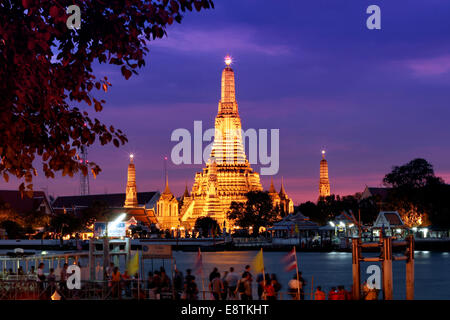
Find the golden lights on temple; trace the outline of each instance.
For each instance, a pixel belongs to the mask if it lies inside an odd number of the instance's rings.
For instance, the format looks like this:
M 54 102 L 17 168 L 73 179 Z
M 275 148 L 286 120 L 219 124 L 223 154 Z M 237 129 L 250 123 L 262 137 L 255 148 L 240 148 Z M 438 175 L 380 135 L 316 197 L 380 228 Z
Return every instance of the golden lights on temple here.
M 225 64 L 228 66 L 230 66 L 232 62 L 232 57 L 229 55 L 228 54 L 225 58 Z
M 328 164 L 326 159 L 325 158 L 325 150 L 320 151 L 322 155 L 322 159 L 320 162 L 320 169 L 319 190 L 319 199 L 325 197 L 330 196 L 330 185 L 328 171 Z
M 232 202 L 246 202 L 245 194 L 251 191 L 262 191 L 259 174 L 252 169 L 245 153 L 241 133 L 241 121 L 238 110 L 238 105 L 236 100 L 234 71 L 230 67 L 233 59 L 228 54 L 225 58 L 226 67 L 222 70 L 221 83 L 221 94 L 218 106 L 218 111 L 215 122 L 215 135 L 210 157 L 202 171 L 195 174 L 194 182 L 190 194 L 187 188 L 179 203 L 179 209 L 175 211 L 177 200 L 168 188 L 168 180 L 166 180 L 166 187 L 157 204 L 157 211 L 156 216 L 160 225 L 164 229 L 169 229 L 181 227 L 191 229 L 194 225 L 196 220 L 201 217 L 210 217 L 216 220 L 220 226 L 224 226 L 229 230 L 232 226 L 232 221 L 228 220 L 226 215 Z M 272 186 L 270 195 L 274 206 L 280 206 L 286 214 L 293 213 L 293 201 L 287 196 L 282 183 L 280 194 Z M 231 137 L 229 131 L 237 133 Z
M 250 191 L 263 191 L 258 173 L 253 170 L 246 156 L 241 135 L 239 134 L 230 138 L 226 131 L 231 130 L 240 133 L 242 127 L 236 99 L 234 70 L 229 66 L 233 63 L 231 55 L 227 55 L 224 59 L 226 65 L 222 72 L 221 81 L 221 92 L 215 124 L 215 135 L 210 157 L 202 171 L 195 174 L 194 181 L 191 191 L 186 188 L 181 198 L 177 199 L 170 189 L 166 166 L 167 156 L 164 157 L 165 182 L 165 189 L 160 195 L 154 208 L 156 218 L 161 229 L 176 229 L 181 228 L 190 229 L 194 226 L 196 219 L 207 216 L 216 220 L 220 225 L 230 229 L 234 224 L 228 220 L 226 215 L 232 202 L 246 202 L 245 194 Z M 135 156 L 132 152 L 129 156 L 125 208 L 134 208 L 138 206 L 137 199 L 136 176 L 134 160 Z M 293 200 L 287 195 L 282 179 L 279 193 L 277 192 L 272 180 L 268 191 L 274 206 L 278 206 L 284 214 L 289 214 L 294 212 Z M 321 150 L 319 190 L 319 199 L 330 195 L 330 185 L 328 173 L 328 164 L 325 158 L 326 150 Z M 234 159 L 230 163 L 228 159 Z
M 134 153 L 129 155 L 130 161 L 128 166 L 127 177 L 126 195 L 124 207 L 127 208 L 134 208 L 138 207 L 137 195 L 136 178 L 136 171 L 135 166 L 133 162 L 134 157 Z

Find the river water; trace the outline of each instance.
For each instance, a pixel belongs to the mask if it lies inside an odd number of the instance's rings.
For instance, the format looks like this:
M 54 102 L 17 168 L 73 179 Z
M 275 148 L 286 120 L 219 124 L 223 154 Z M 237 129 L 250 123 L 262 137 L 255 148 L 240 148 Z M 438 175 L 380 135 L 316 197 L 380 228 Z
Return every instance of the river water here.
M 305 292 L 310 293 L 312 283 L 314 288 L 319 284 L 327 293 L 332 286 L 344 285 L 349 290 L 352 283 L 352 274 L 351 253 L 341 252 L 297 252 L 299 268 L 307 282 Z M 446 252 L 415 251 L 415 299 L 445 299 L 450 300 L 450 254 Z M 245 265 L 251 264 L 258 251 L 226 251 L 224 252 L 202 252 L 203 272 L 205 288 L 208 283 L 208 277 L 213 268 L 217 267 L 221 273 L 232 266 L 241 275 Z M 287 291 L 287 283 L 293 276 L 295 272 L 285 272 L 282 260 L 287 252 L 264 252 L 264 261 L 266 272 L 276 274 L 282 286 L 281 291 Z M 405 261 L 394 261 L 393 265 L 394 287 L 394 299 L 405 299 Z M 185 274 L 187 268 L 193 269 L 195 265 L 197 252 L 173 252 L 177 268 Z M 154 259 L 144 261 L 144 271 L 146 275 L 148 271 L 157 270 L 163 265 L 170 275 L 171 265 L 169 260 Z M 366 272 L 368 266 L 375 263 L 361 263 L 361 282 L 369 276 Z M 198 285 L 200 290 L 202 285 L 198 275 L 196 275 Z M 124 261 L 120 265 L 121 271 L 125 269 Z M 85 266 L 87 261 L 80 262 Z M 256 289 L 253 294 L 256 296 Z
M 351 253 L 341 252 L 311 252 L 305 253 L 297 253 L 299 268 L 307 282 L 306 292 L 310 292 L 312 282 L 314 289 L 318 284 L 327 292 L 333 286 L 343 285 L 349 290 L 352 283 L 352 261 Z M 415 299 L 450 299 L 450 253 L 444 252 L 415 251 Z M 258 251 L 239 251 L 237 252 L 203 252 L 202 257 L 204 273 L 206 279 L 215 266 L 222 272 L 233 266 L 237 272 L 241 273 L 245 265 L 251 263 Z M 286 291 L 288 282 L 295 272 L 285 272 L 282 260 L 287 252 L 265 252 L 264 261 L 266 272 L 275 273 L 283 287 L 281 291 Z M 405 261 L 394 261 L 393 265 L 394 287 L 394 299 L 405 299 L 406 294 L 405 273 Z M 184 272 L 188 268 L 194 268 L 197 253 L 175 252 L 174 256 L 176 260 L 177 267 Z M 361 263 L 361 282 L 369 276 L 366 272 L 368 266 L 375 263 Z M 152 270 L 150 261 L 146 261 L 145 270 Z M 153 263 L 154 268 L 162 263 L 156 259 Z

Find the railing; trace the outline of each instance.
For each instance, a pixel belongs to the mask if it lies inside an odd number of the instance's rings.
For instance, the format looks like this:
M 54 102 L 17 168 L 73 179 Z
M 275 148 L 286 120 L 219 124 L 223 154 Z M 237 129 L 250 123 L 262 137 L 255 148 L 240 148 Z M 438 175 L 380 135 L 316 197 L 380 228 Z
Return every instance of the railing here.
M 81 285 L 80 289 L 68 289 L 65 282 L 55 281 L 40 281 L 23 276 L 19 276 L 15 279 L 0 280 L 0 300 L 49 300 L 53 299 L 70 300 L 105 300 L 109 299 L 168 300 L 214 300 L 214 294 L 210 291 L 199 291 L 195 294 L 190 295 L 181 290 L 174 290 L 170 288 L 153 288 L 149 289 L 147 281 L 129 280 L 123 280 L 119 282 L 103 281 L 81 281 Z M 299 300 L 297 293 L 282 292 L 278 292 L 275 299 L 280 300 Z M 241 300 L 239 293 L 226 292 L 219 295 L 219 300 Z M 308 300 L 314 299 L 313 293 L 305 292 L 301 298 Z M 253 290 L 253 299 L 258 300 L 255 290 Z

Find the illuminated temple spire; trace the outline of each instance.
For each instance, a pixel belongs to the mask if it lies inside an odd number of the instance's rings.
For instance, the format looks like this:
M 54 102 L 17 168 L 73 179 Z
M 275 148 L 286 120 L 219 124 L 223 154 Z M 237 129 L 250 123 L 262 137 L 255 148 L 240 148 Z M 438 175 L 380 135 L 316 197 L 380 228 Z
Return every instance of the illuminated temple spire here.
M 282 176 L 281 182 L 281 186 L 279 194 L 281 198 L 286 197 L 287 195 L 287 194 L 284 187 L 283 177 Z
M 242 139 L 241 122 L 238 112 L 238 106 L 235 93 L 235 81 L 234 72 L 230 66 L 232 61 L 230 55 L 225 58 L 226 66 L 222 72 L 221 83 L 221 98 L 218 105 L 218 113 L 215 122 L 215 136 L 213 146 L 212 145 L 211 157 L 216 159 L 217 164 L 234 164 L 238 163 L 242 164 L 246 164 L 246 156 L 244 150 Z
M 130 162 L 128 166 L 127 184 L 126 189 L 126 197 L 124 207 L 131 208 L 139 207 L 138 206 L 137 196 L 136 179 L 136 175 L 134 161 L 134 155 L 130 153 Z
M 274 185 L 273 181 L 273 177 L 271 177 L 271 182 L 269 190 L 269 193 L 273 194 L 277 193 L 275 188 Z
M 165 188 L 163 192 L 163 194 L 172 194 L 170 189 L 168 180 L 168 176 L 166 173 L 166 181 Z
M 225 59 L 225 66 L 222 72 L 221 77 L 220 100 L 218 104 L 218 110 L 215 120 L 214 140 L 209 159 L 202 171 L 196 173 L 194 184 L 191 191 L 191 197 L 184 201 L 180 211 L 181 223 L 189 228 L 194 226 L 197 218 L 206 216 L 216 219 L 220 226 L 225 225 L 232 227 L 232 222 L 226 217 L 232 202 L 245 202 L 247 193 L 251 191 L 262 191 L 259 174 L 253 171 L 245 155 L 242 134 L 241 120 L 238 111 L 238 105 L 236 99 L 235 74 L 231 67 L 232 59 L 228 55 Z
M 190 195 L 188 189 L 187 184 L 186 182 L 185 188 L 184 195 L 183 193 L 183 198 L 185 198 L 190 197 Z
M 328 166 L 327 162 L 325 158 L 325 150 L 322 150 L 322 159 L 320 163 L 320 170 L 319 191 L 319 199 L 330 195 L 330 186 L 328 172 Z

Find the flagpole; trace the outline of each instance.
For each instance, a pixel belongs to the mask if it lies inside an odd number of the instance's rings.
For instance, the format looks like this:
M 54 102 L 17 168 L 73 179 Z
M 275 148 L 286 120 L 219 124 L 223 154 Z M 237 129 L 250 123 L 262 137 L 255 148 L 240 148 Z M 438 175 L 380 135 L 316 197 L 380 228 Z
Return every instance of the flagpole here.
M 261 248 L 261 253 L 262 263 L 263 269 L 262 267 L 263 275 L 263 293 L 265 289 L 265 269 L 263 255 L 263 248 Z
M 205 300 L 205 289 L 204 285 L 203 270 L 203 262 L 200 270 L 200 272 L 202 283 L 203 300 Z M 202 259 L 200 247 L 198 248 L 199 256 Z
M 298 266 L 298 262 L 296 254 L 296 248 L 294 245 L 294 252 L 296 264 L 296 271 L 297 283 L 298 299 L 299 301 L 300 299 L 300 288 L 299 275 Z
M 140 257 L 140 263 L 138 271 L 138 301 L 140 298 L 140 282 L 141 278 L 142 274 L 141 276 L 142 271 L 141 271 L 143 267 L 142 258 L 142 254 L 139 258 L 139 251 L 138 249 L 136 253 L 138 256 L 138 260 Z

